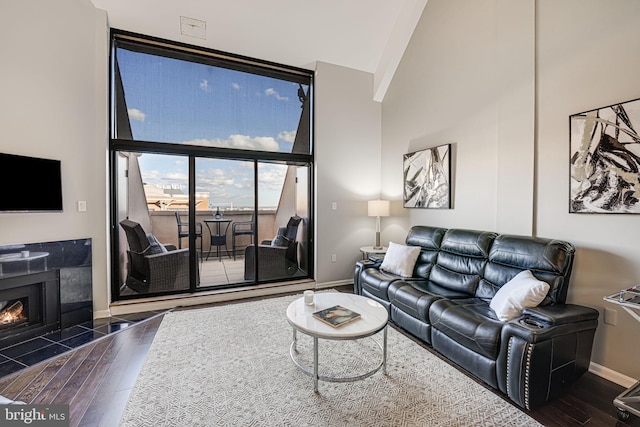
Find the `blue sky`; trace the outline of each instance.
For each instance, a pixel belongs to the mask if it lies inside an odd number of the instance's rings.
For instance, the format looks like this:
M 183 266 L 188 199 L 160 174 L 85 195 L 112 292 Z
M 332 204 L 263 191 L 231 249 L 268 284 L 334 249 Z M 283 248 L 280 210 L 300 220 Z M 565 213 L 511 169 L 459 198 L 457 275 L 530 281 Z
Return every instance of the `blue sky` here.
M 216 67 L 118 49 L 118 60 L 134 139 L 138 140 L 285 152 L 290 152 L 302 110 L 298 95 L 298 84 L 262 76 Z M 211 192 L 211 203 L 226 198 L 236 206 L 252 205 L 253 185 L 253 169 L 245 162 L 199 159 L 196 165 L 197 192 Z M 149 184 L 187 188 L 187 159 L 173 156 L 144 155 L 139 159 L 144 181 Z M 260 206 L 277 206 L 286 167 L 277 165 L 265 164 L 259 167 Z

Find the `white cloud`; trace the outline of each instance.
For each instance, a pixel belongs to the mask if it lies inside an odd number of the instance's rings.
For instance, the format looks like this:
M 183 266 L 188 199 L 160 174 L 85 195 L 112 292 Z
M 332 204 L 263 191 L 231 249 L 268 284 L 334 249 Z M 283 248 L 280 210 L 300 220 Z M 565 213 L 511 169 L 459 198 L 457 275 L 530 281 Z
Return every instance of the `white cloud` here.
M 276 90 L 272 88 L 269 88 L 264 91 L 265 95 L 274 97 L 278 100 L 283 101 L 288 101 L 288 97 L 281 96 Z
M 278 134 L 278 139 L 282 140 L 286 142 L 290 142 L 293 143 L 295 139 L 296 133 L 295 129 L 294 131 L 285 131 Z
M 233 89 L 238 90 L 242 87 L 237 83 L 233 82 L 235 83 L 232 83 L 232 85 Z
M 134 108 L 132 108 L 127 110 L 129 118 L 137 121 L 144 122 L 146 117 L 146 114 L 139 110 Z
M 260 190 L 281 190 L 287 170 L 287 166 L 285 165 L 269 164 L 261 165 L 259 170 L 258 183 Z
M 184 173 L 180 172 L 170 172 L 165 175 L 165 179 L 183 181 L 188 181 L 188 175 Z
M 214 139 L 210 140 L 204 139 L 198 139 L 182 142 L 185 144 L 204 146 L 210 146 L 224 148 L 232 148 L 252 150 L 271 151 L 279 151 L 279 143 L 272 137 L 252 137 L 244 135 L 232 135 L 226 139 Z
M 160 178 L 161 177 L 161 173 L 160 171 L 156 169 L 157 170 L 141 170 L 141 175 L 144 181 L 151 180 L 156 180 Z
M 203 80 L 199 85 L 202 90 L 206 92 L 210 92 L 211 90 L 211 89 L 208 84 L 208 80 Z

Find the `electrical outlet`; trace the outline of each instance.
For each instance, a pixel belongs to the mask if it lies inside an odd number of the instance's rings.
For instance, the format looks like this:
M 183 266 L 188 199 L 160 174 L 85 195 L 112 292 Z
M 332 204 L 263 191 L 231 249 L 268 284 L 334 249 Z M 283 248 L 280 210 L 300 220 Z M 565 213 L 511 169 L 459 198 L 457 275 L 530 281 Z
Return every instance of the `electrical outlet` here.
M 337 257 L 336 254 L 332 254 L 331 257 L 331 262 L 335 263 L 337 261 Z

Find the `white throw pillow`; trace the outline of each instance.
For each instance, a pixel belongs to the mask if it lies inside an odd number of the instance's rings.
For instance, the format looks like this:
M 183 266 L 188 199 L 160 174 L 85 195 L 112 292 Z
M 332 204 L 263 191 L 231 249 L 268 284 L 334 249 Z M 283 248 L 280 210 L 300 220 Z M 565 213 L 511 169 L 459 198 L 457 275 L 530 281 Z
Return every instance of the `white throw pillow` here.
M 508 321 L 520 316 L 524 308 L 528 308 L 535 307 L 543 301 L 547 294 L 549 289 L 549 285 L 535 278 L 530 270 L 525 270 L 516 275 L 499 289 L 490 302 L 490 306 L 495 312 L 498 318 L 503 321 Z
M 420 246 L 407 246 L 390 242 L 382 263 L 380 269 L 387 272 L 399 275 L 403 277 L 412 277 L 414 267 L 420 252 Z

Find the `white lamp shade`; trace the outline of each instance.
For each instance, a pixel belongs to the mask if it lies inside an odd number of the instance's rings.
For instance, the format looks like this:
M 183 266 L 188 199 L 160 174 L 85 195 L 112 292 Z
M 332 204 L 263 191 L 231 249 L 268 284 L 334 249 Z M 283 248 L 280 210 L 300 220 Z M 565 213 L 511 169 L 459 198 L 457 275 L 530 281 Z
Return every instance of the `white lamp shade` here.
M 386 217 L 390 215 L 390 201 L 386 200 L 373 200 L 368 202 L 368 216 L 381 217 Z

